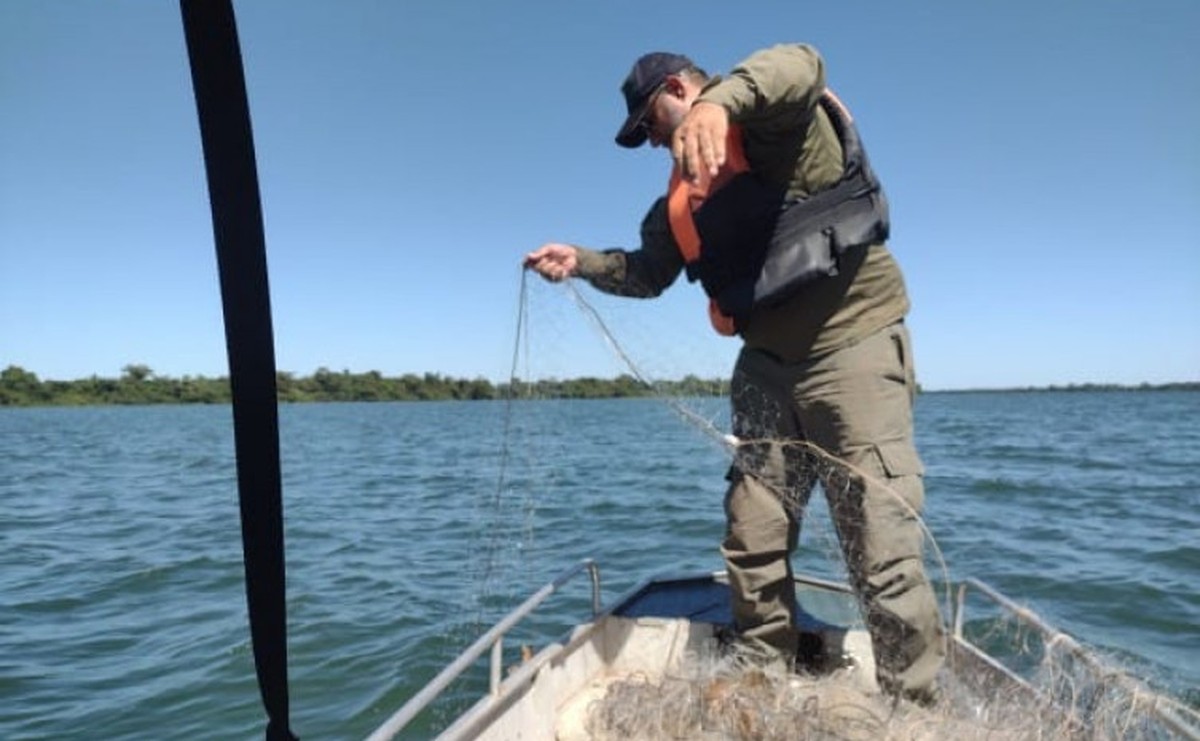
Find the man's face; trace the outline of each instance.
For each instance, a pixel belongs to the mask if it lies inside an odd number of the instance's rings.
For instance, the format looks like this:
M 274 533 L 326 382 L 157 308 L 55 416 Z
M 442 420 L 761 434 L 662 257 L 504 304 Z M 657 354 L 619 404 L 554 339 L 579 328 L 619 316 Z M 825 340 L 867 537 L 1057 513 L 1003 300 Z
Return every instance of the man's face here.
M 673 134 L 687 113 L 690 105 L 688 90 L 680 78 L 672 76 L 668 78 L 653 96 L 642 123 L 652 147 L 669 146 Z

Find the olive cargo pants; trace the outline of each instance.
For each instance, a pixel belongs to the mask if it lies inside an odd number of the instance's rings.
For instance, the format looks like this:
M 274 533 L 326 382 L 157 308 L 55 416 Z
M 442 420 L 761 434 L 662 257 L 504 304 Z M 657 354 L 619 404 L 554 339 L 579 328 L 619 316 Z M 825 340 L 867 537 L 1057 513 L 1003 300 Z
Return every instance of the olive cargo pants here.
M 722 548 L 732 586 L 735 626 L 745 646 L 761 652 L 778 652 L 788 662 L 796 654 L 795 593 L 789 556 L 797 545 L 802 514 L 813 486 L 820 480 L 874 649 L 879 683 L 885 691 L 917 697 L 929 692 L 945 655 L 945 637 L 937 602 L 923 566 L 923 535 L 918 518 L 923 502 L 923 468 L 914 445 L 912 415 L 915 382 L 908 332 L 899 322 L 845 348 L 802 363 L 784 364 L 763 351 L 743 348 L 732 378 L 733 432 L 741 441 L 729 478 L 731 483 L 726 498 L 727 532 Z M 848 465 L 843 466 L 814 450 L 814 445 Z

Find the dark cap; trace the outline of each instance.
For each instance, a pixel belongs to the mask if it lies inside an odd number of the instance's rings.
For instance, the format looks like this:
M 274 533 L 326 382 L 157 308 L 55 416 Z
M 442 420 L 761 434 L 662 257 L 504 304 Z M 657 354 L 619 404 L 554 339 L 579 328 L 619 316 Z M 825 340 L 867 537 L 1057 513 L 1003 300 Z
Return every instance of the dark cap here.
M 637 60 L 621 87 L 621 91 L 625 98 L 629 115 L 616 136 L 616 142 L 623 147 L 636 148 L 642 145 L 647 139 L 646 133 L 640 125 L 646 114 L 650 98 L 668 76 L 694 66 L 691 60 L 685 56 L 662 52 L 653 52 L 644 55 Z

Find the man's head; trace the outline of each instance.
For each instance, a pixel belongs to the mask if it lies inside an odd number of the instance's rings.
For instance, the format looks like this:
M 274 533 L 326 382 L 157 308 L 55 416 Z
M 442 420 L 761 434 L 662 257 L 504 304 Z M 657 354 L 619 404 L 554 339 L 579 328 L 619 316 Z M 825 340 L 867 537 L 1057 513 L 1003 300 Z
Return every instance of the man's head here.
M 654 147 L 669 142 L 671 135 L 685 115 L 707 76 L 685 56 L 662 52 L 653 52 L 642 56 L 635 63 L 621 87 L 629 114 L 616 137 L 616 142 L 623 147 L 636 148 L 649 139 Z

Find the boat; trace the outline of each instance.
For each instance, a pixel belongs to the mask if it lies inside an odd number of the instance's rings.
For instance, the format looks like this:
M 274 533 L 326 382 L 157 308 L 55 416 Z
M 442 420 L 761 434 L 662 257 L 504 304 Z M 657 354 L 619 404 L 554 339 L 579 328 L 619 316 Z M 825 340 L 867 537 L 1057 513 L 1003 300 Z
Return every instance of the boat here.
M 589 558 L 563 571 L 491 627 L 368 736 L 369 741 L 394 739 L 457 679 L 488 655 L 489 690 L 438 734 L 439 741 L 482 740 L 578 741 L 607 738 L 894 738 L 889 729 L 906 722 L 905 738 L 1200 738 L 1200 713 L 1105 663 L 1096 654 L 985 583 L 969 578 L 956 588 L 944 681 L 947 691 L 934 709 L 884 699 L 877 690 L 870 638 L 856 616 L 854 593 L 846 584 L 797 573 L 798 628 L 816 649 L 807 658 L 810 671 L 771 675 L 768 670 L 724 660 L 732 618 L 729 585 L 724 572 L 653 576 L 606 606 L 602 604 L 599 566 Z M 545 601 L 582 573 L 590 576 L 592 614 L 562 636 L 536 649 L 505 646 L 505 637 Z M 1022 672 L 969 637 L 967 607 L 980 599 L 1018 624 L 1024 645 L 1038 644 L 1042 660 Z M 641 688 L 653 708 L 638 721 L 637 695 L 627 690 Z M 665 684 L 674 682 L 676 703 L 671 707 Z M 760 707 L 748 706 L 745 698 L 758 695 Z M 780 698 L 793 700 L 794 708 L 780 707 Z M 625 720 L 611 723 L 614 709 Z

